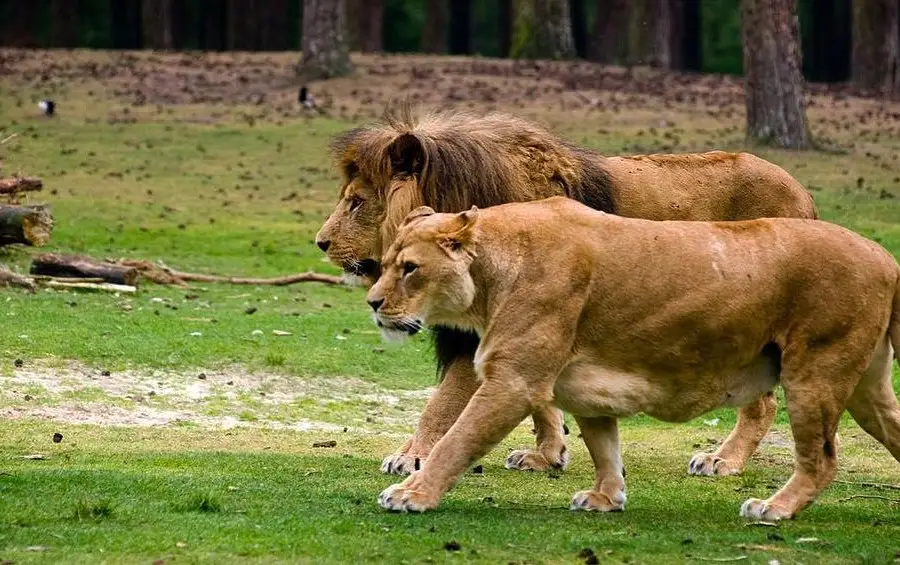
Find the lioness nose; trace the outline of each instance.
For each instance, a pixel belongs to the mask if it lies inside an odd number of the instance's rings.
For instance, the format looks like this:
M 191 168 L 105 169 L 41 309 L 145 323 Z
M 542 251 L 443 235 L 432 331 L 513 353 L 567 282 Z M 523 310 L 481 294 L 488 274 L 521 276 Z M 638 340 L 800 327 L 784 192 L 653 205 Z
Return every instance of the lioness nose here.
M 369 300 L 368 303 L 372 308 L 373 310 L 377 312 L 382 304 L 384 303 L 384 299 L 376 299 L 374 300 Z
M 331 242 L 328 240 L 317 240 L 316 243 L 319 248 L 324 252 L 327 252 Z

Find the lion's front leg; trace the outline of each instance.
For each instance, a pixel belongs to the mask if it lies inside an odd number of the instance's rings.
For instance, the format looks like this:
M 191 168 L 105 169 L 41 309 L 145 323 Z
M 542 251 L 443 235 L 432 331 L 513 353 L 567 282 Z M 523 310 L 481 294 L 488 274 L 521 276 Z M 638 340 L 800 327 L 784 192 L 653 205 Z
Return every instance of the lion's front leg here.
M 507 469 L 533 471 L 546 471 L 550 469 L 565 469 L 569 462 L 569 455 L 565 442 L 563 412 L 549 404 L 536 409 L 532 416 L 536 436 L 537 450 L 521 449 L 511 452 L 506 461 Z
M 530 395 L 526 387 L 503 381 L 488 379 L 482 384 L 454 425 L 436 445 L 420 470 L 414 472 L 402 483 L 393 485 L 384 490 L 378 497 L 379 506 L 394 511 L 423 511 L 437 507 L 441 497 L 456 481 L 472 463 L 484 455 L 515 428 L 531 410 Z
M 755 453 L 760 443 L 768 432 L 776 415 L 777 403 L 773 392 L 768 392 L 755 401 L 739 409 L 737 423 L 730 435 L 716 451 L 711 453 L 698 453 L 693 456 L 687 469 L 690 475 L 721 476 L 737 474 L 742 471 L 746 461 Z
M 617 424 L 617 419 L 608 417 L 588 418 L 576 417 L 581 433 L 595 466 L 595 484 L 593 489 L 579 492 L 572 497 L 571 510 L 599 511 L 604 512 L 623 510 L 626 500 L 624 479 Z
M 429 455 L 435 445 L 446 433 L 456 421 L 479 386 L 476 376 L 472 356 L 464 355 L 457 358 L 449 365 L 439 386 L 427 403 L 418 423 L 417 429 L 413 436 L 406 441 L 398 452 L 383 459 L 381 471 L 388 474 L 407 475 L 418 469 Z

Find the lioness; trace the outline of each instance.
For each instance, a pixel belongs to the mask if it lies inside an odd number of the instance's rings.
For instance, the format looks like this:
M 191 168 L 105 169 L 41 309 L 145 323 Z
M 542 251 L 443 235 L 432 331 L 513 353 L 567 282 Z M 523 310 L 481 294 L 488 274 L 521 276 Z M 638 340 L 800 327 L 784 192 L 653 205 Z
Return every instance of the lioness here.
M 428 205 L 441 212 L 460 212 L 474 205 L 484 207 L 511 202 L 536 200 L 555 195 L 566 195 L 601 211 L 627 216 L 661 220 L 737 220 L 772 216 L 816 218 L 816 208 L 809 194 L 782 168 L 748 153 L 716 153 L 611 157 L 571 144 L 532 122 L 501 113 L 477 114 L 448 110 L 415 116 L 408 106 L 389 111 L 382 122 L 348 131 L 337 138 L 331 147 L 335 163 L 343 178 L 339 201 L 315 238 L 333 262 L 369 285 L 378 277 L 380 256 L 392 241 L 402 219 L 418 205 Z M 437 326 L 433 331 L 441 383 L 423 411 L 416 432 L 397 452 L 383 460 L 382 471 L 404 475 L 412 471 L 453 424 L 478 386 L 472 362 L 479 336 L 456 328 Z M 726 475 L 739 472 L 769 428 L 777 410 L 773 394 L 767 393 L 740 409 L 736 429 L 714 453 L 698 453 L 690 460 L 689 473 L 703 475 Z M 533 414 L 538 450 L 515 450 L 506 462 L 511 469 L 540 470 L 565 467 L 568 461 L 560 412 L 544 406 Z
M 570 199 L 555 197 L 540 202 L 512 204 L 454 214 L 437 214 L 425 206 L 409 215 L 382 261 L 383 274 L 366 296 L 385 335 L 403 334 L 426 323 L 475 330 L 481 339 L 474 361 L 480 385 L 454 426 L 436 445 L 420 470 L 379 494 L 379 505 L 391 510 L 422 511 L 433 508 L 465 469 L 507 435 L 528 413 L 551 402 L 574 415 L 597 470 L 594 488 L 574 495 L 572 509 L 607 511 L 623 509 L 626 499 L 616 420 L 641 412 L 669 422 L 687 421 L 719 406 L 740 406 L 780 384 L 784 388 L 796 450 L 795 472 L 785 486 L 767 500 L 749 499 L 741 507 L 741 516 L 767 520 L 791 518 L 832 481 L 836 471 L 835 433 L 844 408 L 900 462 L 900 406 L 891 385 L 892 351 L 900 352 L 900 265 L 880 246 L 836 225 L 816 221 L 771 219 L 737 222 L 655 222 L 600 213 Z

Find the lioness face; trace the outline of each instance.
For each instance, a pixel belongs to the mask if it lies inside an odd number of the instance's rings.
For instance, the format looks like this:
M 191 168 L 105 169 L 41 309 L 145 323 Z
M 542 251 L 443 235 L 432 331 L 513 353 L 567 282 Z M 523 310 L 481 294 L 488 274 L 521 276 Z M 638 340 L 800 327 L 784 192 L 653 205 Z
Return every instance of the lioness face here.
M 469 270 L 474 257 L 474 236 L 475 210 L 458 214 L 435 214 L 431 208 L 422 207 L 413 211 L 402 224 L 394 242 L 382 258 L 382 275 L 368 293 L 367 300 L 374 311 L 374 318 L 385 339 L 405 338 L 418 332 L 423 326 L 436 324 L 466 327 L 466 313 L 475 300 L 475 285 Z
M 372 284 L 378 276 L 379 270 L 378 258 L 380 254 L 380 228 L 385 216 L 384 202 L 371 180 L 357 171 L 352 165 L 345 172 L 345 184 L 341 191 L 340 198 L 333 211 L 317 234 L 316 243 L 324 251 L 332 262 L 339 266 L 348 274 L 357 278 L 357 282 L 367 286 Z

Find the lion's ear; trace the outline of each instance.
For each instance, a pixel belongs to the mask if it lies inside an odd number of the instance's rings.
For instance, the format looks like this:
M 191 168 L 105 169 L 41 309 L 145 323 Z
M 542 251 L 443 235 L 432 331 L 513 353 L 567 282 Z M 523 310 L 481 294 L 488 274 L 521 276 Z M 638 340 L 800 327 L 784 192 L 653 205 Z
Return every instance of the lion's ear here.
M 470 210 L 455 214 L 453 226 L 449 232 L 441 239 L 440 243 L 446 250 L 454 252 L 464 249 L 470 252 L 476 241 L 476 225 L 478 218 L 478 210 L 474 205 Z
M 405 225 L 410 223 L 414 219 L 433 215 L 435 212 L 431 207 L 427 206 L 419 206 L 410 212 L 404 219 L 401 225 Z
M 392 177 L 399 176 L 417 176 L 421 174 L 425 161 L 425 155 L 424 148 L 420 140 L 416 136 L 411 133 L 404 133 L 395 139 L 388 148 L 388 151 L 391 162 L 391 173 Z

